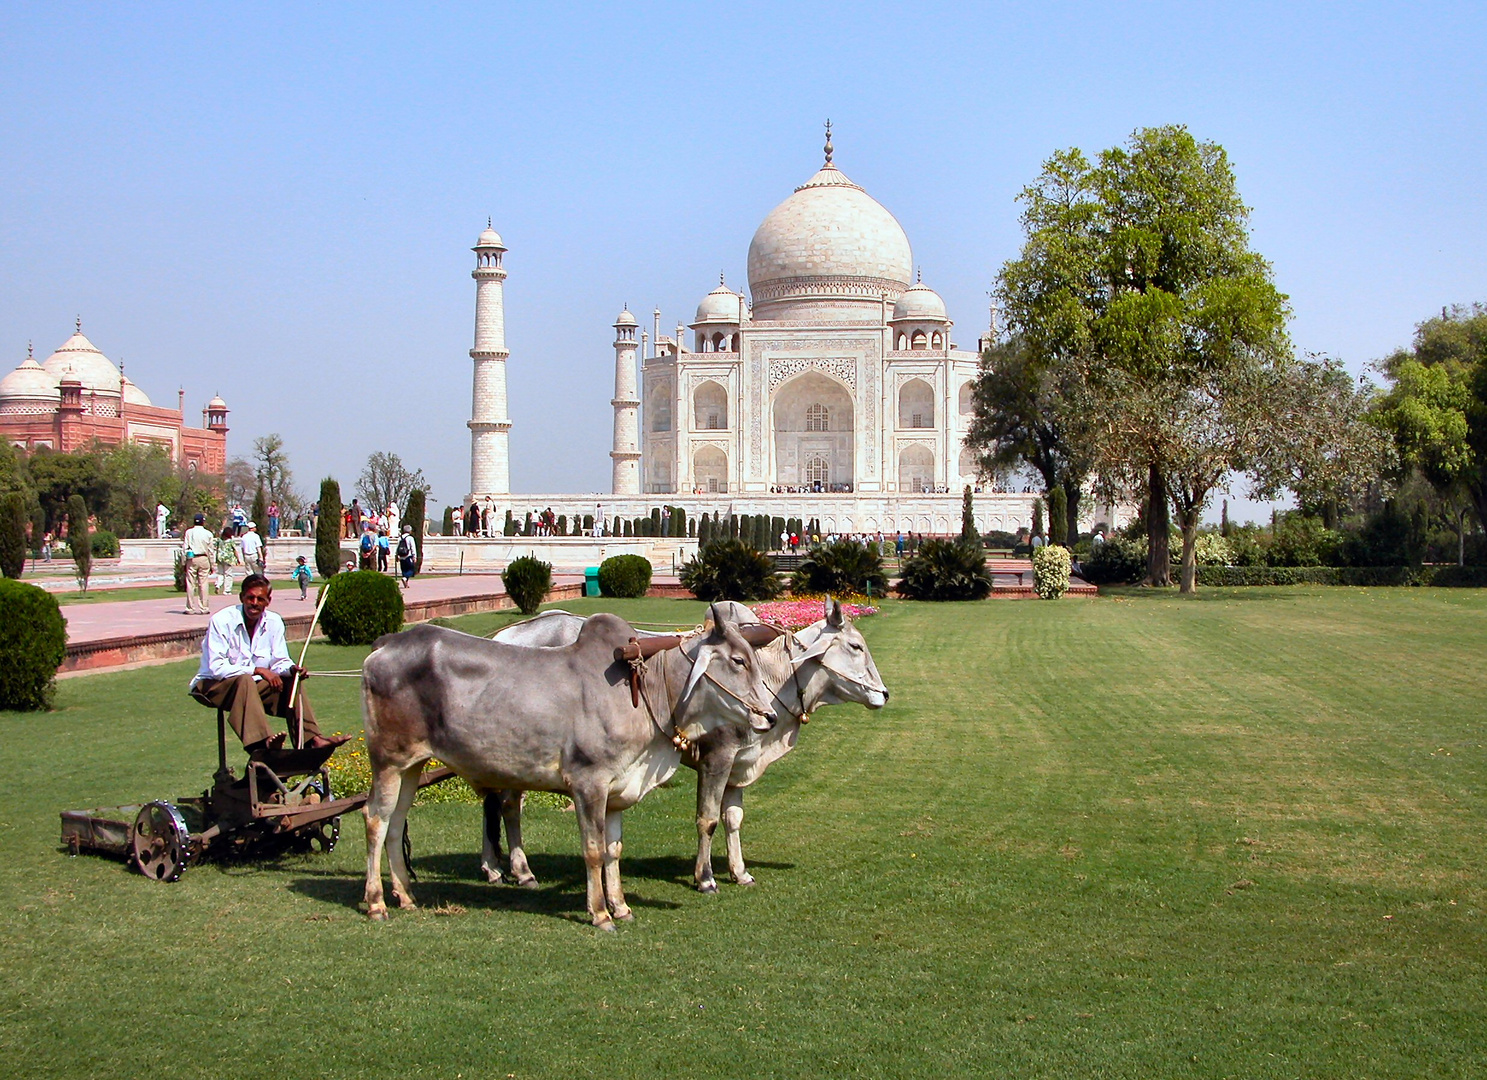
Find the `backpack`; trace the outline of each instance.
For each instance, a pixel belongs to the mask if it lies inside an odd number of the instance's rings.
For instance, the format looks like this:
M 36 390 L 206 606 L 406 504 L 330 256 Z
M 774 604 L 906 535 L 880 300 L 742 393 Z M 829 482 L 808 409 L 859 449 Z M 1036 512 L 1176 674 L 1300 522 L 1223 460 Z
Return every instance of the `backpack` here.
M 409 559 L 414 557 L 413 544 L 413 539 L 411 535 L 404 535 L 399 541 L 397 551 L 398 558 L 403 559 Z
M 369 553 L 373 550 L 374 542 L 370 533 L 364 533 L 361 540 L 360 550 L 364 553 Z

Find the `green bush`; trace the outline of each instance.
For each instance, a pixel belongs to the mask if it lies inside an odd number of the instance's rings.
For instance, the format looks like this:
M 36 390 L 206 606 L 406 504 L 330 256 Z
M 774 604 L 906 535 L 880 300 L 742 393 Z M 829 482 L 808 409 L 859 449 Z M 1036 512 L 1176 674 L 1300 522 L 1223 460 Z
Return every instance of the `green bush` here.
M 175 591 L 183 593 L 187 590 L 187 569 L 184 551 L 177 546 L 173 551 L 173 583 Z
M 1226 567 L 1201 566 L 1197 568 L 1197 584 L 1208 586 L 1248 586 L 1312 584 L 1335 586 L 1402 586 L 1487 587 L 1487 567 L 1461 567 L 1452 565 L 1414 567 L 1406 566 L 1346 567 L 1309 566 L 1303 567 L 1236 566 Z
M 69 529 L 68 546 L 75 565 L 75 572 L 81 591 L 85 593 L 91 572 L 92 554 L 89 533 L 88 510 L 81 495 L 74 494 L 67 500 L 67 513 Z
M 1059 544 L 1048 544 L 1038 549 L 1033 555 L 1034 589 L 1039 597 L 1046 600 L 1062 598 L 1067 592 L 1071 576 L 1071 560 L 1069 551 Z
M 315 540 L 315 569 L 322 579 L 331 579 L 340 572 L 344 564 L 340 556 L 340 539 L 342 527 L 342 505 L 339 484 L 334 478 L 323 478 L 320 488 L 319 509 Z
M 0 574 L 7 578 L 17 579 L 23 574 L 26 558 L 25 531 L 28 518 L 24 494 L 12 491 L 0 499 Z
M 31 711 L 49 708 L 55 687 L 56 670 L 65 658 L 66 633 L 64 621 L 55 598 L 37 586 L 0 578 L 0 708 Z
M 395 578 L 370 570 L 360 570 L 338 574 L 321 587 L 331 591 L 321 614 L 320 623 L 331 643 L 338 645 L 368 645 L 383 635 L 398 631 L 403 624 L 404 606 L 402 596 Z
M 989 530 L 982 538 L 983 543 L 987 548 L 1013 550 L 1018 544 L 1017 538 L 1013 533 L 1001 530 Z
M 697 556 L 684 563 L 680 570 L 680 582 L 699 599 L 708 601 L 723 600 L 745 601 L 772 598 L 779 594 L 780 586 L 775 577 L 773 563 L 768 556 L 755 551 L 744 541 L 737 539 L 717 539 L 700 548 Z
M 1266 560 L 1272 567 L 1291 567 L 1336 565 L 1342 540 L 1340 534 L 1326 528 L 1319 517 L 1310 516 L 1297 511 L 1283 513 L 1277 520 L 1273 535 L 1266 549 Z
M 1096 585 L 1136 583 L 1145 576 L 1147 569 L 1147 547 L 1144 539 L 1135 540 L 1113 537 L 1100 544 L 1092 547 L 1089 558 L 1081 563 L 1082 578 Z
M 896 587 L 900 594 L 911 599 L 937 601 L 980 600 L 991 594 L 992 579 L 985 565 L 985 553 L 980 545 L 942 539 L 930 539 L 923 542 L 916 553 L 904 559 L 901 578 Z
M 649 587 L 652 575 L 652 567 L 649 560 L 641 556 L 630 554 L 622 554 L 605 559 L 599 567 L 598 582 L 603 597 L 635 598 L 644 596 Z
M 91 553 L 94 558 L 118 558 L 120 554 L 120 544 L 118 536 L 112 532 L 101 529 L 92 533 L 90 540 Z
M 551 565 L 531 556 L 523 556 L 513 560 L 502 572 L 502 580 L 508 594 L 525 616 L 534 614 L 544 601 L 552 586 Z
M 835 595 L 886 595 L 887 579 L 875 544 L 872 548 L 850 541 L 838 541 L 815 548 L 795 571 L 791 580 L 791 590 L 795 593 L 823 593 Z

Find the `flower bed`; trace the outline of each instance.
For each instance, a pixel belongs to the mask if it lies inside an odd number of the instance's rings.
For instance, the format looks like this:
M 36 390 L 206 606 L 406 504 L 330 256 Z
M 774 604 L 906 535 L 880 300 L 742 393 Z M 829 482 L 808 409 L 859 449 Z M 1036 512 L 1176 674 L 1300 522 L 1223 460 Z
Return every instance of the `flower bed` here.
M 814 623 L 824 617 L 824 597 L 801 597 L 789 600 L 768 602 L 751 605 L 752 609 L 761 620 L 793 630 L 801 629 Z M 848 600 L 840 600 L 843 610 L 850 620 L 878 614 L 878 609 L 867 604 Z

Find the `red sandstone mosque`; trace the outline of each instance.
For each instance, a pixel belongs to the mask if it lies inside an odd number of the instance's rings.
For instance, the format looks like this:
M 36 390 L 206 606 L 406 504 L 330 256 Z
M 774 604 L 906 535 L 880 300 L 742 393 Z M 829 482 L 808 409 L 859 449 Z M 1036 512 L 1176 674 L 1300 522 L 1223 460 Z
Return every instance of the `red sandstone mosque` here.
M 83 335 L 79 318 L 75 333 L 41 364 L 36 361 L 28 346 L 27 360 L 0 380 L 0 436 L 27 452 L 43 447 L 65 452 L 86 448 L 95 441 L 112 447 L 125 442 L 163 447 L 177 465 L 210 474 L 222 474 L 226 463 L 227 405 L 216 396 L 203 409 L 203 427 L 186 427 L 183 390 L 178 392 L 177 409 L 157 406 Z

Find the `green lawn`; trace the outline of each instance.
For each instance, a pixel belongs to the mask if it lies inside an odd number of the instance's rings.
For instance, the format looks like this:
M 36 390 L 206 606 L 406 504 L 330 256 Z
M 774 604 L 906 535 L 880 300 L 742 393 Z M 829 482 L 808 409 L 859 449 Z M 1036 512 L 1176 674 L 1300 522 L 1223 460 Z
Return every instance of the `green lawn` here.
M 885 710 L 826 709 L 747 799 L 746 849 L 759 886 L 704 898 L 689 887 L 694 839 L 691 774 L 626 814 L 626 886 L 638 920 L 611 937 L 587 927 L 574 817 L 552 808 L 528 813 L 528 846 L 543 887 L 529 891 L 478 882 L 475 807 L 419 806 L 411 820 L 421 909 L 373 926 L 358 911 L 365 842 L 354 818 L 333 855 L 191 867 L 177 885 L 156 885 L 101 857 L 67 858 L 57 847 L 58 810 L 199 792 L 214 765 L 211 714 L 183 697 L 192 662 L 62 682 L 53 715 L 0 714 L 0 950 L 0 1072 L 10 1075 L 312 1077 L 444 1076 L 993 1077 L 1481 1077 L 1487 1056 L 1487 962 L 1483 655 L 1487 655 L 1487 593 L 1466 590 L 1289 588 L 1206 591 L 1197 601 L 1139 592 L 1092 600 L 944 605 L 893 603 L 861 625 L 894 696 Z M 356 726 L 356 682 L 323 680 L 310 685 L 326 729 Z M 631 618 L 690 623 L 702 605 L 653 599 L 613 605 Z M 365 651 L 314 645 L 311 666 L 351 668 Z M 499 612 L 462 623 L 483 632 L 515 616 Z

